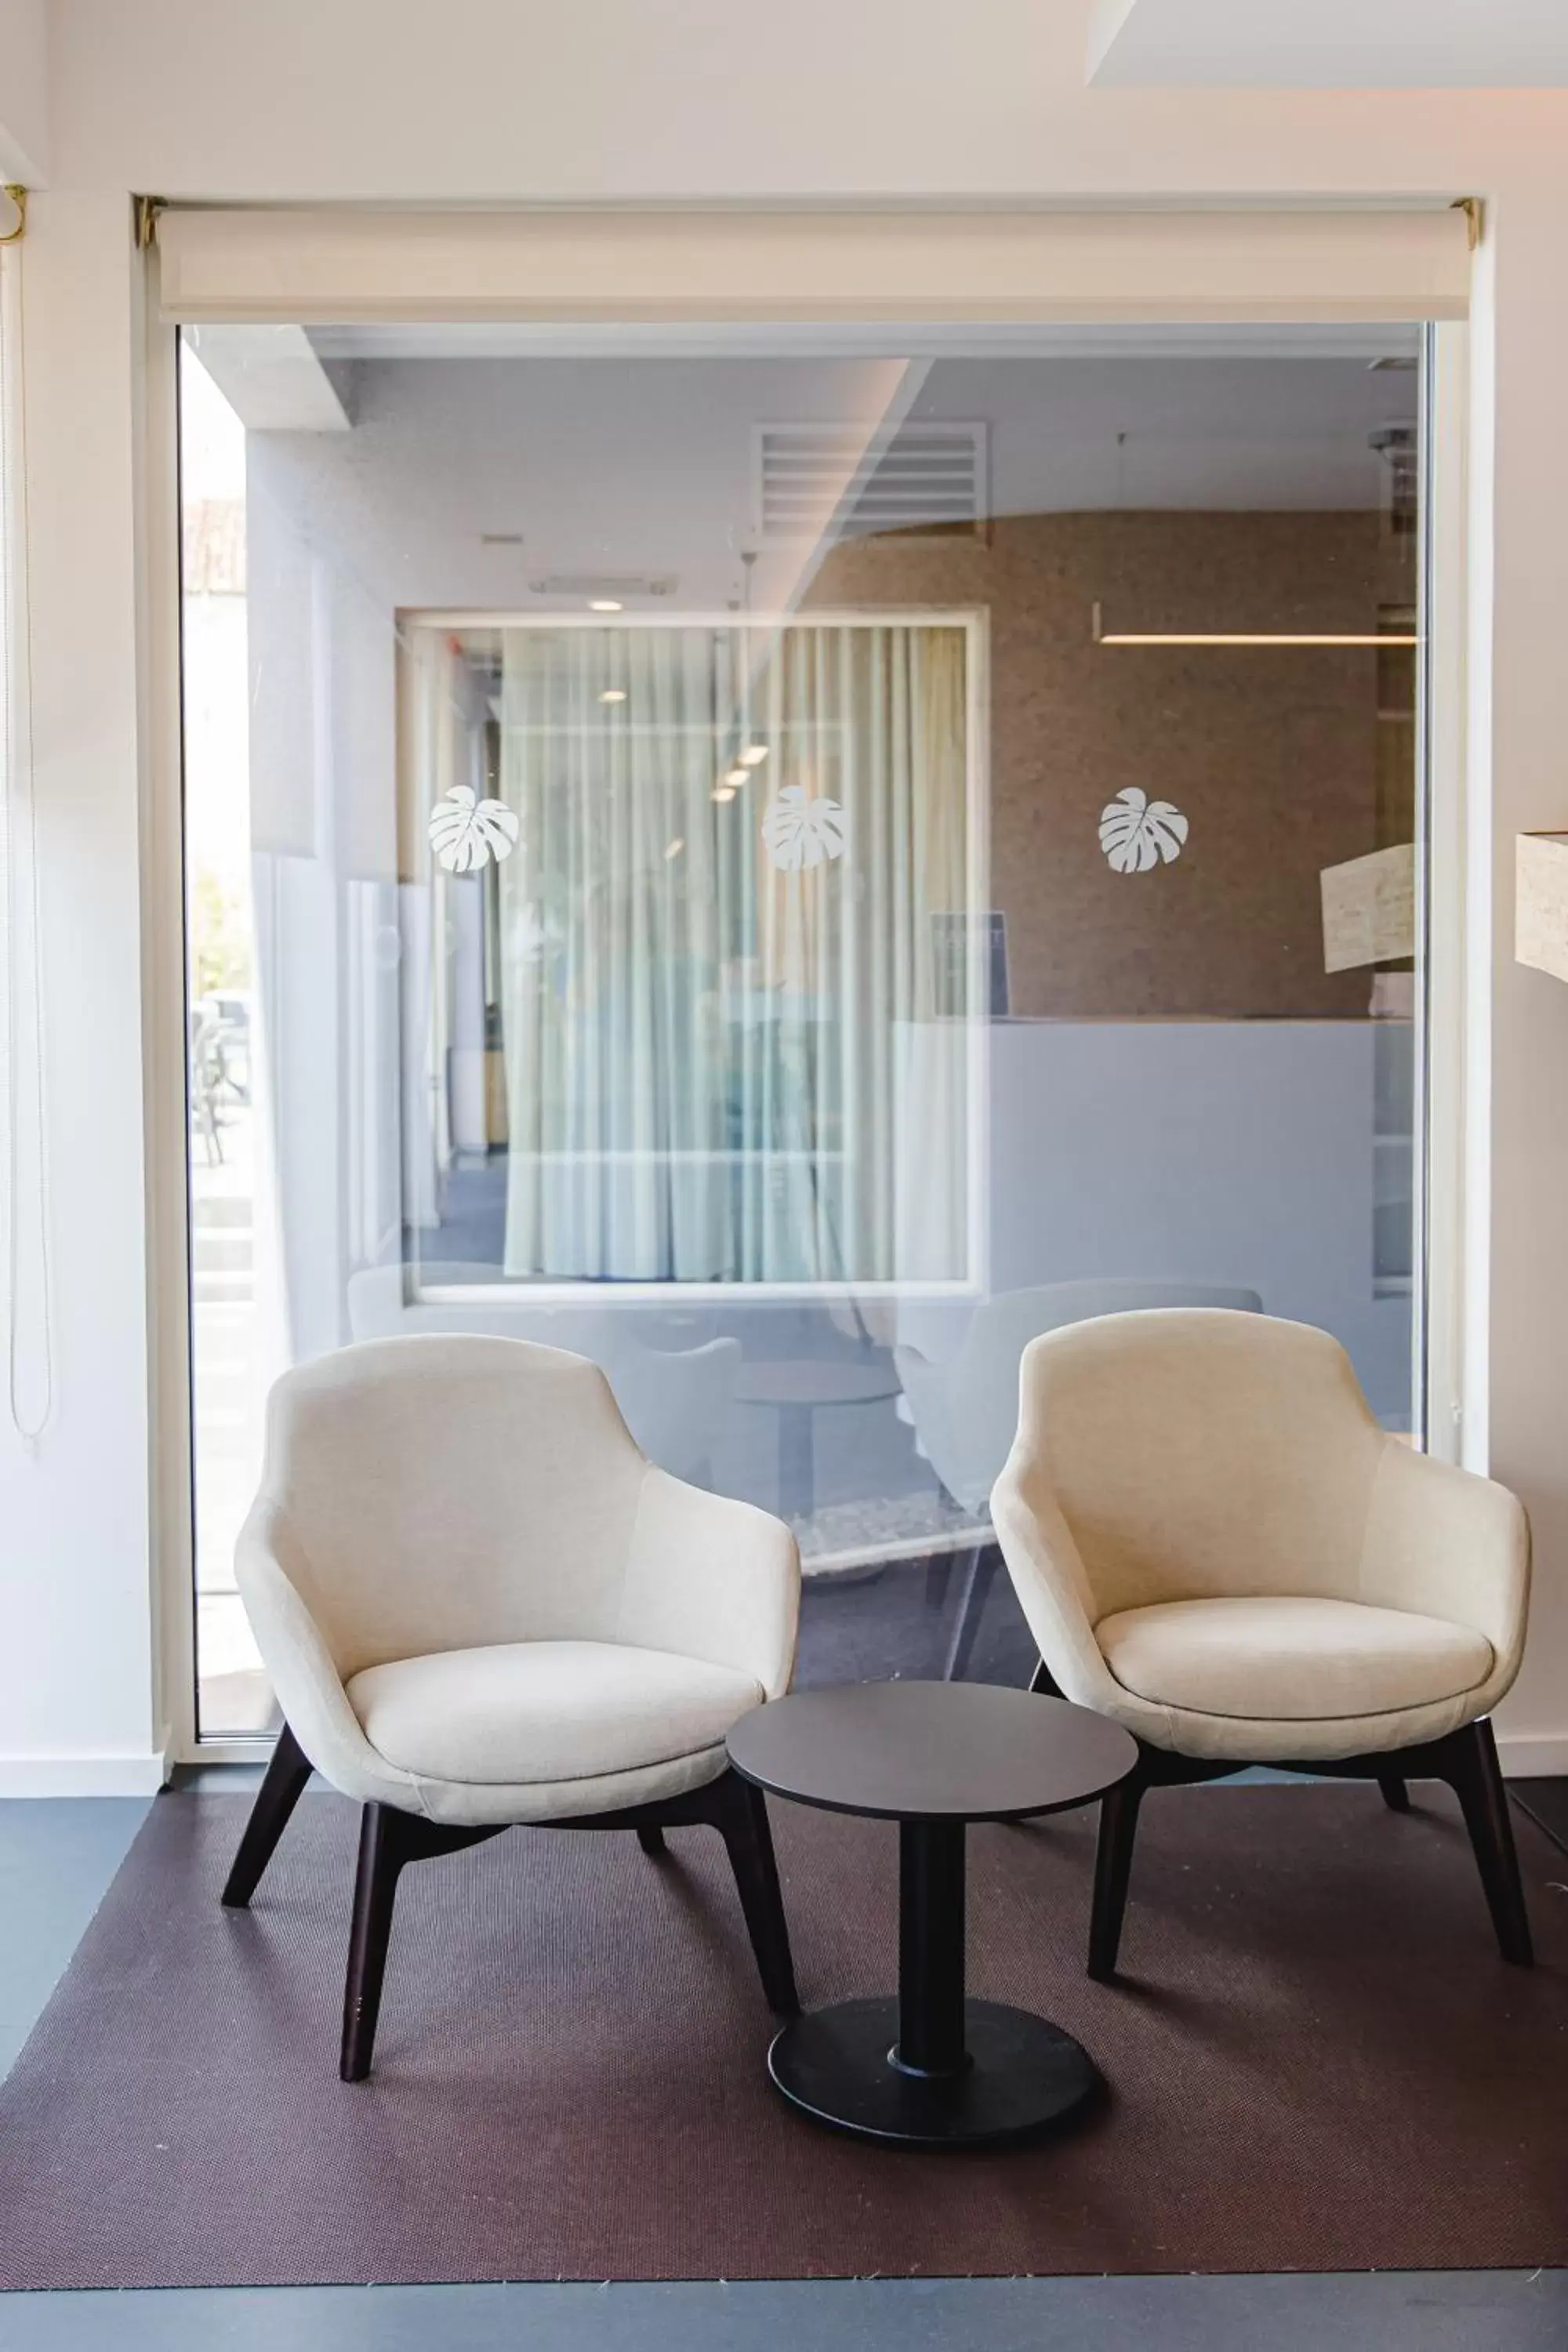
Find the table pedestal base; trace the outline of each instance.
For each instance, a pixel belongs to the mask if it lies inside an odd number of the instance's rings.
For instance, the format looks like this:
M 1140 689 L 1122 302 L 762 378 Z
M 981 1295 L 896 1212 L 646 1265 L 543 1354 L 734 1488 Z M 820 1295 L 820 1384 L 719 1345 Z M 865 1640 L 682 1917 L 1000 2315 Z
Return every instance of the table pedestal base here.
M 1062 2121 L 1083 2103 L 1100 2079 L 1084 2049 L 1062 2029 L 1025 2011 L 975 1999 L 963 2002 L 963 2033 L 968 2063 L 958 2072 L 922 2075 L 898 2066 L 892 2057 L 900 2034 L 900 2000 L 895 1995 L 850 2000 L 792 2020 L 774 2039 L 767 2060 L 773 2082 L 791 2103 L 821 2124 L 885 2143 L 928 2148 L 993 2146 L 1013 2141 Z

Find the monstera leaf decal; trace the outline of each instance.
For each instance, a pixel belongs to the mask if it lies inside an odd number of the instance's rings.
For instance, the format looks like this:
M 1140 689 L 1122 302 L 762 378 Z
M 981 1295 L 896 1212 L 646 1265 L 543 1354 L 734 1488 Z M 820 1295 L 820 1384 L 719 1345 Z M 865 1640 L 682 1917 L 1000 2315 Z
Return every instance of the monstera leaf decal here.
M 1113 872 L 1127 874 L 1149 871 L 1161 863 L 1173 863 L 1187 840 L 1188 818 L 1167 801 L 1149 802 L 1143 791 L 1135 787 L 1124 790 L 1102 809 L 1100 825 L 1100 844 Z
M 770 805 L 762 824 L 762 835 L 774 866 L 782 872 L 794 872 L 812 868 L 845 855 L 844 814 L 840 803 L 826 796 L 809 796 L 804 785 L 783 786 Z
M 498 863 L 510 854 L 520 835 L 520 817 L 501 801 L 490 798 L 478 800 L 471 787 L 460 784 L 448 792 L 433 806 L 428 824 L 428 838 L 438 863 L 447 871 L 460 875 L 482 869 L 493 855 Z

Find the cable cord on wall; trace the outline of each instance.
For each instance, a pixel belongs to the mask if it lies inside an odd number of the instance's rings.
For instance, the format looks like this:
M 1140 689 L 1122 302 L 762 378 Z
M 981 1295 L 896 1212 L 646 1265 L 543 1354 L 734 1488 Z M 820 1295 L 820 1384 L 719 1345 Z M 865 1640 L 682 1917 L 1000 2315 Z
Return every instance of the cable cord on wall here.
M 6 1396 L 11 1425 L 30 1451 L 37 1445 L 53 1413 L 54 1391 L 44 1038 L 41 904 L 33 734 L 33 632 L 26 583 L 29 547 L 26 394 L 22 353 L 25 322 L 22 247 L 0 249 L 0 870 L 4 877 L 4 1056 Z M 36 1322 L 39 1370 L 27 1396 L 25 1374 L 30 1304 Z M 29 1264 L 26 1251 L 30 1195 L 36 1252 Z M 25 998 L 30 1053 L 20 1051 Z M 31 1154 L 23 1133 L 26 1115 L 31 1122 Z

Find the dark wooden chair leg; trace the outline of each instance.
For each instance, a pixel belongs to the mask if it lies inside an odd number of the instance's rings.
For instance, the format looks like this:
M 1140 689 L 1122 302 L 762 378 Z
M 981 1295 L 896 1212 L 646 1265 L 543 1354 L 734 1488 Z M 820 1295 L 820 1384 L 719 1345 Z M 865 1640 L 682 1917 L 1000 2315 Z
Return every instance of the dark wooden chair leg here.
M 644 1853 L 652 1858 L 663 1857 L 667 1851 L 664 1831 L 658 1826 L 644 1826 L 637 1829 L 637 1834 L 639 1844 Z
M 363 1811 L 343 2007 L 340 2074 L 344 2083 L 363 2080 L 370 2073 L 397 1884 L 406 1864 L 458 1851 L 501 1833 L 500 1827 L 449 1827 L 372 1801 Z
M 1115 1976 L 1128 1892 L 1139 1811 L 1144 1790 L 1143 1779 L 1136 1772 L 1102 1797 L 1093 1893 L 1088 1973 L 1096 1981 L 1108 1981 Z
M 1396 1812 L 1408 1813 L 1411 1809 L 1407 1785 L 1402 1775 L 1392 1772 L 1380 1772 L 1376 1778 L 1385 1804 Z
M 773 2011 L 784 2016 L 797 2015 L 799 2009 L 788 1931 L 763 1792 L 731 1771 L 712 1785 L 714 1801 L 712 1816 L 724 1839 L 766 2000 Z
M 1505 1788 L 1490 1720 L 1482 1718 L 1443 1741 L 1444 1774 L 1458 1796 L 1472 1843 L 1502 1957 L 1514 1965 L 1528 1966 L 1533 1963 L 1532 1939 Z
M 1058 1697 L 1062 1695 L 1043 1657 L 1038 1660 L 1027 1688 L 1032 1694 Z
M 221 1901 L 227 1907 L 247 1907 L 310 1778 L 312 1768 L 286 1723 L 279 1736 L 222 1893 Z
M 344 2083 L 363 2080 L 370 2072 L 398 1876 L 407 1858 L 399 1829 L 405 1817 L 392 1809 L 373 1801 L 363 1808 L 344 2000 L 340 2074 Z
M 1000 1556 L 993 1544 L 977 1545 L 970 1559 L 964 1577 L 942 1678 L 946 1681 L 961 1680 L 968 1668 Z

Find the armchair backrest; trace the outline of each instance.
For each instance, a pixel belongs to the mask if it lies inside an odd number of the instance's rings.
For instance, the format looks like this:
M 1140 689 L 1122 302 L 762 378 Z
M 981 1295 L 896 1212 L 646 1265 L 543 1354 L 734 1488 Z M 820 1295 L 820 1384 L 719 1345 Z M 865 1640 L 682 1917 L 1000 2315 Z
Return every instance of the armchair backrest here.
M 280 1557 L 345 1677 L 371 1664 L 436 1651 L 524 1639 L 614 1638 L 646 1464 L 625 1427 L 604 1372 L 584 1358 L 520 1340 L 471 1335 L 405 1337 L 353 1346 L 288 1371 L 269 1397 L 261 1507 L 273 1512 Z
M 931 1363 L 911 1348 L 895 1347 L 894 1359 L 921 1445 L 948 1492 L 968 1510 L 982 1511 L 1008 1454 L 1017 1425 L 1020 1362 L 1026 1347 L 1035 1337 L 1098 1317 L 1156 1307 L 1212 1307 L 1258 1313 L 1262 1302 L 1254 1291 L 1171 1281 L 1109 1278 L 1074 1281 L 998 1293 L 977 1306 L 958 1353 L 947 1363 Z
M 1357 1598 L 1373 1482 L 1388 1438 L 1370 1412 L 1344 1349 L 1329 1334 L 1310 1327 L 1242 1312 L 1178 1308 L 1118 1315 L 1037 1337 L 1023 1352 L 1018 1438 L 1006 1475 L 1024 1495 L 1052 1499 L 1070 1528 L 1090 1590 L 1093 1617 L 1169 1600 L 1270 1593 Z

